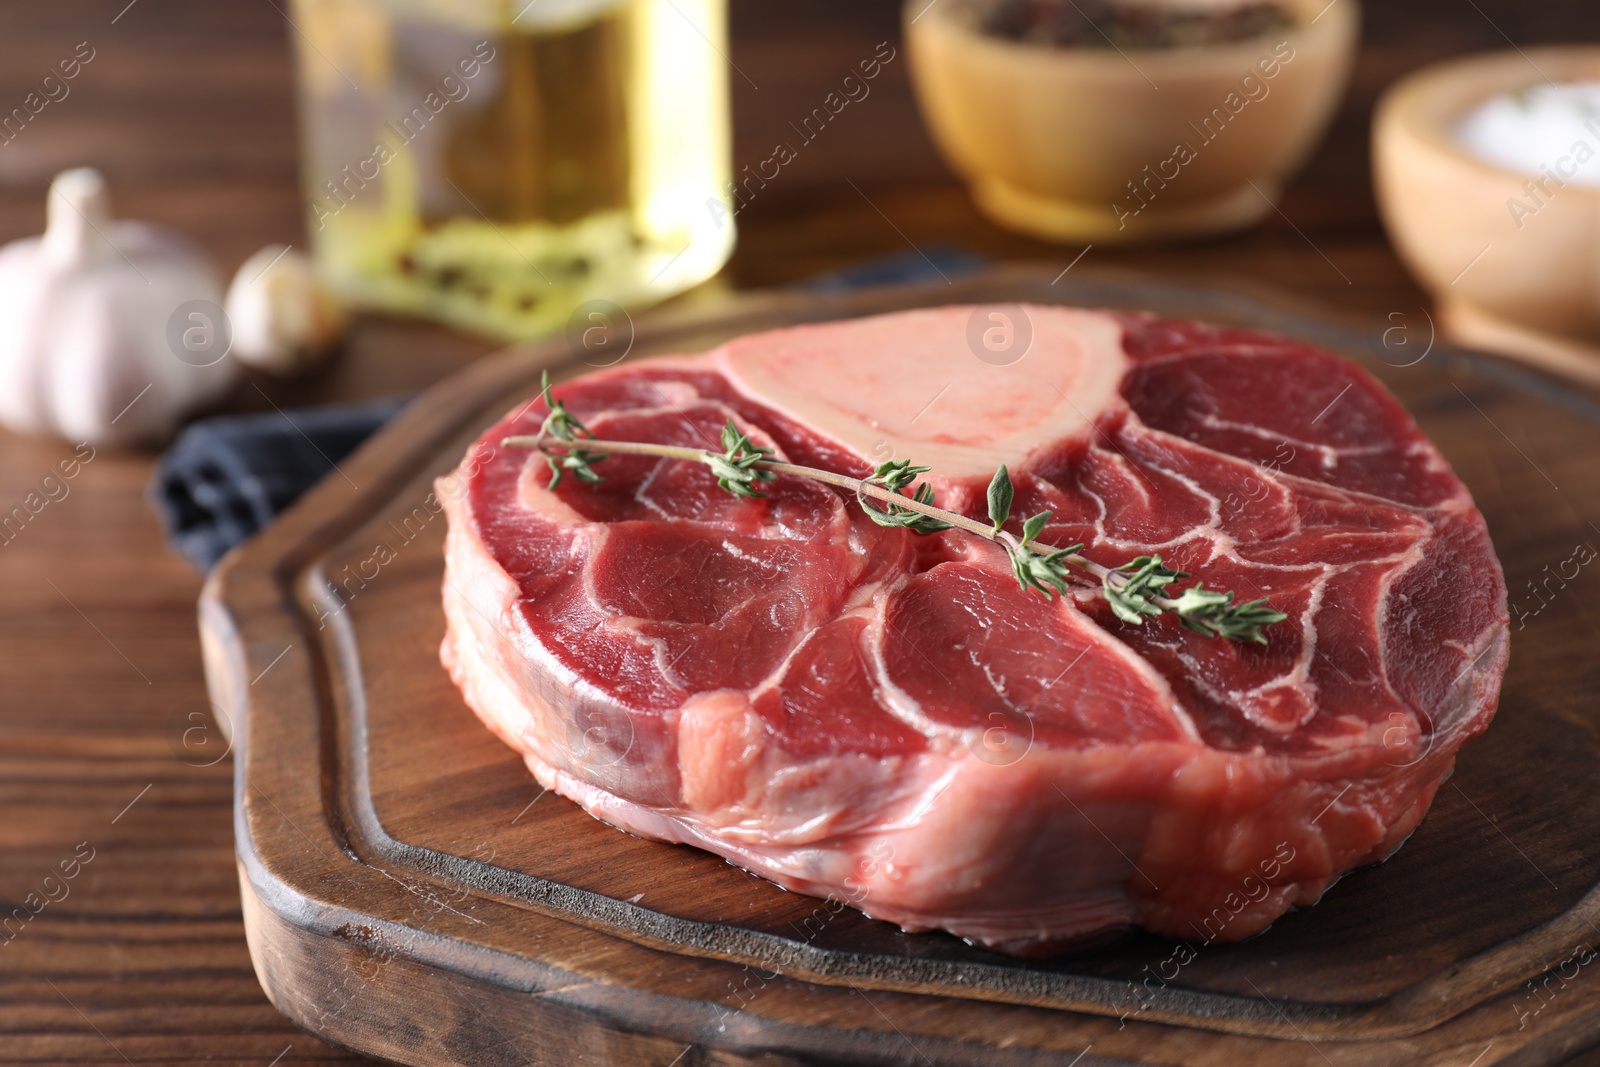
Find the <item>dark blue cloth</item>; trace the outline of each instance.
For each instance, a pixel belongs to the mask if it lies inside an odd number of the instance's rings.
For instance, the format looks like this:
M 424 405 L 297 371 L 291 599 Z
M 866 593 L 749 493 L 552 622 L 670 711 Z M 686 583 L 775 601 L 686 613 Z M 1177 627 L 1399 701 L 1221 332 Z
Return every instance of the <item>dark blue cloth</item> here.
M 340 406 L 243 416 L 222 416 L 199 421 L 188 427 L 159 461 L 149 496 L 165 527 L 169 544 L 206 572 L 227 552 L 271 521 L 404 406 L 402 398 L 354 406 Z M 990 260 L 952 245 L 930 245 L 921 250 L 911 250 L 871 260 L 811 280 L 803 288 L 816 293 L 838 292 L 873 286 L 944 280 L 986 268 Z
M 865 261 L 832 273 L 817 276 L 804 285 L 807 290 L 819 293 L 840 292 L 869 287 L 943 281 L 981 271 L 992 263 L 990 259 L 954 245 L 940 243 Z
M 150 489 L 151 501 L 162 519 L 170 545 L 206 572 L 229 550 L 266 525 L 402 408 L 404 398 L 358 405 L 209 418 L 189 425 L 160 460 Z

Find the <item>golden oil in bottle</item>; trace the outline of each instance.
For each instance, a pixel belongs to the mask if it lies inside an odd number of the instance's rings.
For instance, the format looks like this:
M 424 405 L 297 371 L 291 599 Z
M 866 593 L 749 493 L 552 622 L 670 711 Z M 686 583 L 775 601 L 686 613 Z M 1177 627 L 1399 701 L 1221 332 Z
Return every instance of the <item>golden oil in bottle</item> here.
M 316 258 L 331 283 L 359 305 L 429 316 L 508 340 L 559 331 L 577 306 L 598 299 L 637 309 L 708 279 L 727 259 L 733 244 L 725 0 L 295 0 L 292 12 L 297 33 L 304 184 Z

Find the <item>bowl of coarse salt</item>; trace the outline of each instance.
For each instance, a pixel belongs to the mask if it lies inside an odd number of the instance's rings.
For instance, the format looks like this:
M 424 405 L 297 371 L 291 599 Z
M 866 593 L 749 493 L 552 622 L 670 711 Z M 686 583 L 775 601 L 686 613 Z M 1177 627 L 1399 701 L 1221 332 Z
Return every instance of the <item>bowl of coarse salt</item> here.
M 1436 300 L 1441 328 L 1458 343 L 1523 359 L 1600 384 L 1600 47 L 1557 47 L 1477 55 L 1430 66 L 1399 81 L 1380 101 L 1374 122 L 1374 171 L 1379 208 L 1398 253 Z

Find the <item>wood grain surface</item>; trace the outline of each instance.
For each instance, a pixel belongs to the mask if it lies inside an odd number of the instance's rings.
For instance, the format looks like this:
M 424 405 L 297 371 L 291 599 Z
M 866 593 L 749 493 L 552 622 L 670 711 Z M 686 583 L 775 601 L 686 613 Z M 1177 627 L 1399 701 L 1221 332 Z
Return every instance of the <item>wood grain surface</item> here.
M 193 611 L 201 579 L 164 548 L 144 496 L 152 456 L 100 452 L 0 555 L 0 914 L 8 914 L 89 845 L 68 888 L 0 946 L 0 1063 L 285 1065 L 358 1059 L 296 1030 L 265 999 L 249 963 L 233 851 L 230 756 L 215 759 L 216 733 L 189 733 L 206 701 Z M 174 225 L 197 239 L 227 272 L 263 243 L 305 241 L 296 176 L 288 25 L 277 0 L 56 0 L 0 8 L 0 104 L 9 112 L 56 61 L 87 40 L 97 52 L 66 100 L 51 104 L 22 135 L 0 149 L 0 241 L 39 232 L 47 180 L 59 168 L 91 162 L 109 174 L 120 213 Z M 1246 235 L 1175 248 L 1087 253 L 1082 262 L 1196 276 L 1232 275 L 1269 282 L 1420 342 L 1427 332 L 1420 296 L 1386 245 L 1375 217 L 1368 179 L 1367 135 L 1372 103 L 1383 86 L 1422 63 L 1465 51 L 1600 37 L 1600 11 L 1576 0 L 1421 0 L 1368 5 L 1364 45 L 1351 93 L 1326 144 L 1265 226 Z M 1041 245 L 988 226 L 933 154 L 897 62 L 875 82 L 872 97 L 847 112 L 739 216 L 740 246 L 724 278 L 691 300 L 712 303 L 723 289 L 789 284 L 865 257 L 951 242 L 998 257 L 1067 264 L 1082 250 Z M 733 0 L 731 57 L 757 84 L 734 78 L 737 163 L 756 163 L 878 40 L 898 41 L 898 4 L 876 0 L 779 5 Z M 377 319 L 360 322 L 340 363 L 294 386 L 248 382 L 227 405 L 232 410 L 410 393 L 444 377 L 493 346 L 428 327 Z M 71 443 L 0 435 L 0 502 L 7 511 L 73 452 Z M 1581 459 L 1580 442 L 1529 438 L 1544 427 L 1499 423 L 1506 436 L 1545 466 L 1546 455 Z M 1520 462 L 1482 470 L 1517 492 L 1551 491 Z M 1505 833 L 1503 848 L 1527 850 L 1528 827 L 1514 810 L 1485 812 Z M 1575 531 L 1593 518 L 1588 500 L 1559 479 Z M 1562 782 L 1562 753 L 1532 752 Z M 1521 885 L 1505 886 L 1506 912 L 1519 910 Z M 1576 841 L 1564 872 L 1593 846 Z M 1527 558 L 1525 580 L 1550 560 Z M 1484 424 L 1483 442 L 1506 439 Z

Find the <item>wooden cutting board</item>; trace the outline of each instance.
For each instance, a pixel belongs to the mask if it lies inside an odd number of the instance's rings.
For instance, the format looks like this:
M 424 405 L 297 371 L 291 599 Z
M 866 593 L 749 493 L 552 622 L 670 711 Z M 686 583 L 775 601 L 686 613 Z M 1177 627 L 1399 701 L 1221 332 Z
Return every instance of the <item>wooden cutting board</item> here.
M 1041 302 L 1132 308 L 1264 327 L 1330 346 L 1366 364 L 1397 393 L 1467 481 L 1487 517 L 1512 590 L 1513 650 L 1498 717 L 1487 734 L 1468 745 L 1421 828 L 1390 862 L 1351 874 L 1310 907 L 1245 944 L 1204 946 L 1180 967 L 1175 943 L 1140 933 L 1088 954 L 1037 964 L 1006 959 L 941 934 L 909 935 L 840 905 L 785 892 L 702 851 L 628 837 L 537 786 L 517 758 L 476 722 L 438 664 L 444 519 L 430 505 L 430 484 L 493 419 L 532 393 L 543 366 L 565 375 L 586 369 L 563 341 L 475 365 L 422 397 L 268 530 L 216 569 L 200 606 L 208 675 L 218 717 L 235 724 L 237 841 L 245 919 L 258 977 L 282 1013 L 330 1042 L 406 1064 L 1189 1064 L 1551 1064 L 1600 1040 L 1600 707 L 1600 635 L 1591 557 L 1600 484 L 1600 405 L 1578 390 L 1491 359 L 1434 346 L 1421 308 L 1366 327 L 1333 324 L 1258 295 L 1075 272 L 1066 279 L 1019 267 L 952 284 L 830 296 L 792 293 L 747 298 L 713 315 L 655 319 L 639 330 L 626 359 L 702 349 L 733 335 L 772 326 L 948 302 Z

